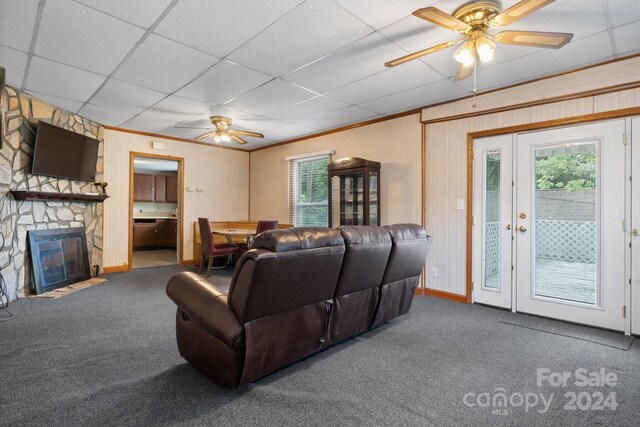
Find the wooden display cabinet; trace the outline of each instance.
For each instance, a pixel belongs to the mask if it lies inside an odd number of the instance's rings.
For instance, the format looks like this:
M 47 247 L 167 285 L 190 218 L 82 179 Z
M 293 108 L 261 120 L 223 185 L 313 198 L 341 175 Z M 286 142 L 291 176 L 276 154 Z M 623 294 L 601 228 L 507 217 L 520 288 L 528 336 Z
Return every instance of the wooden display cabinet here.
M 329 205 L 329 227 L 334 227 L 342 225 L 380 225 L 380 163 L 356 157 L 349 157 L 335 160 L 328 165 L 329 191 L 328 197 Z

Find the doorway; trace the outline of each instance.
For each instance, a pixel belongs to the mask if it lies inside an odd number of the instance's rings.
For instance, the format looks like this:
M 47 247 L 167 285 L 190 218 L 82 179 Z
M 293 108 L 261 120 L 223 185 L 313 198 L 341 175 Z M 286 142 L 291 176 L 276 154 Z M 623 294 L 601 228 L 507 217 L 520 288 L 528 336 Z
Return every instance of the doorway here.
M 474 140 L 473 261 L 473 301 L 531 314 L 616 330 L 629 332 L 625 306 L 628 296 L 628 267 L 630 259 L 625 228 L 629 220 L 630 185 L 627 178 L 630 147 L 623 138 L 630 121 L 622 120 L 517 134 L 502 135 Z
M 130 245 L 129 249 L 130 265 L 133 269 L 164 266 L 180 264 L 182 248 L 180 236 L 182 220 L 182 190 L 182 159 L 165 156 L 156 156 L 140 153 L 131 153 L 130 172 L 131 181 L 130 188 Z

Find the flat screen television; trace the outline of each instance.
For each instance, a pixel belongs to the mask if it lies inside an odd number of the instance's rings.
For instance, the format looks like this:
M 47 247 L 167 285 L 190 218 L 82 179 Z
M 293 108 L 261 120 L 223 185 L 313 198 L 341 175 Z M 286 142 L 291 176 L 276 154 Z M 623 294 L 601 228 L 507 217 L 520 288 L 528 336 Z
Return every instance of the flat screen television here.
M 96 166 L 98 153 L 99 140 L 58 127 L 41 121 L 38 125 L 32 164 L 32 174 L 48 176 L 83 181 L 95 181 Z

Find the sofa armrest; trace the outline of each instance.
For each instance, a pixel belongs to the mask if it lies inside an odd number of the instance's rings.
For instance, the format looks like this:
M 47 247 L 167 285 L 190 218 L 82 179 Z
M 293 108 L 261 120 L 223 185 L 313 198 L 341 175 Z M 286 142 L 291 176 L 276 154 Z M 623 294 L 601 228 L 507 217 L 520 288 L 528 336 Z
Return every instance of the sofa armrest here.
M 233 310 L 227 303 L 227 294 L 198 275 L 190 272 L 182 272 L 173 276 L 167 284 L 166 290 L 167 294 L 190 319 L 195 322 L 204 330 L 221 341 L 231 349 L 238 349 L 244 344 L 244 329 Z

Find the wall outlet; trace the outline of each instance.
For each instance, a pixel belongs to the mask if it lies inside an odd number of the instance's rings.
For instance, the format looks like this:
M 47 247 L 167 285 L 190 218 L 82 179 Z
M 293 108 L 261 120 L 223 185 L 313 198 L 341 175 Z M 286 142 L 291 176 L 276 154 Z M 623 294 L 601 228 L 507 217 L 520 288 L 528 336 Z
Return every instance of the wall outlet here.
M 457 205 L 456 205 L 458 210 L 464 210 L 464 204 L 465 206 L 464 199 L 457 199 Z
M 432 277 L 437 278 L 438 276 L 438 269 L 434 267 L 432 267 L 431 271 L 431 275 Z
M 193 188 L 191 187 L 187 187 L 184 189 L 188 192 L 193 192 Z
M 204 192 L 204 189 L 202 188 L 197 188 L 197 192 Z

